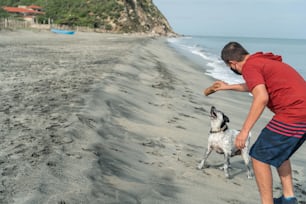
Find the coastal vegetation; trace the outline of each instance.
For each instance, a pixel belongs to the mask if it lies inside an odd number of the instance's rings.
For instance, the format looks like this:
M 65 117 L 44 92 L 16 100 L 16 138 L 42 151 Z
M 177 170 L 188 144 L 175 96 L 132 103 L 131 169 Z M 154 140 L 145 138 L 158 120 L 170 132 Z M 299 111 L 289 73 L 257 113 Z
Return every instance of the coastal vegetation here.
M 115 32 L 120 32 L 124 33 L 131 32 L 149 32 L 161 34 L 168 34 L 173 32 L 167 20 L 153 3 L 152 0 L 16 0 L 1 0 L 0 5 L 1 6 L 37 5 L 43 7 L 44 15 L 37 16 L 37 21 L 40 23 L 44 23 L 51 19 L 52 23 L 73 27 L 74 26 L 86 26 L 91 28 L 102 29 Z M 0 15 L 6 15 L 4 11 L 0 11 Z

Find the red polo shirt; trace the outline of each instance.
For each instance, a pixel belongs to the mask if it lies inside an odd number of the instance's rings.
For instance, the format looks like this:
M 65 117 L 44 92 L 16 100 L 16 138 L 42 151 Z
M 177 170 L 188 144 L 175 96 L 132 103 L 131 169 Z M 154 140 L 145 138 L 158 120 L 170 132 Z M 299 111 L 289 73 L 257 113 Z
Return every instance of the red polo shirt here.
M 243 64 L 242 74 L 250 91 L 256 86 L 260 84 L 264 84 L 268 92 L 269 96 L 268 108 L 276 114 L 272 117 L 276 120 L 287 123 L 291 123 L 306 122 L 306 83 L 303 77 L 289 65 L 282 62 L 282 57 L 271 53 L 265 53 L 259 52 L 249 56 L 244 65 Z

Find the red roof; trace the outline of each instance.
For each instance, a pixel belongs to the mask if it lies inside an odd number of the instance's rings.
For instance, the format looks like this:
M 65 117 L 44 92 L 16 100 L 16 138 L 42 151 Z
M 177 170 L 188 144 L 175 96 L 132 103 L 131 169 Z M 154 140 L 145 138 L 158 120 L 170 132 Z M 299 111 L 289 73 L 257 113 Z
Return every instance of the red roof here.
M 3 7 L 4 10 L 11 13 L 23 13 L 38 14 L 43 14 L 43 12 L 39 12 L 31 9 L 22 8 L 12 7 Z
M 34 9 L 42 9 L 42 7 L 35 5 L 29 5 L 31 6 L 27 6 L 27 8 Z

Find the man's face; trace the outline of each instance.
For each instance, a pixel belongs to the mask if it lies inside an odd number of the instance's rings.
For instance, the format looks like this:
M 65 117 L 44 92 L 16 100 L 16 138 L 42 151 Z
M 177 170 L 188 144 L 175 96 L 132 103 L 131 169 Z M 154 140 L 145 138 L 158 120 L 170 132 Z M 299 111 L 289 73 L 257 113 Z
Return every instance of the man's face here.
M 231 67 L 230 66 L 231 72 L 232 70 L 235 74 L 239 75 L 243 75 L 235 69 Z
M 237 70 L 237 63 L 234 63 L 230 61 L 228 65 L 230 67 L 231 71 L 233 71 L 235 74 L 240 75 L 242 74 Z

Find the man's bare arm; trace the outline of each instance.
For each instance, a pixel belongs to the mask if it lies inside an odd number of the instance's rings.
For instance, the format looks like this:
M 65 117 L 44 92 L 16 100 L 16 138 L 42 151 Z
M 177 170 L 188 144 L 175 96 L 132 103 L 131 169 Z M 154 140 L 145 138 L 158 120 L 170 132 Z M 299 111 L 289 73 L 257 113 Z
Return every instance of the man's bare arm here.
M 218 84 L 219 85 L 218 88 L 215 89 L 216 91 L 225 90 L 242 91 L 240 92 L 249 92 L 249 90 L 245 83 L 237 84 L 229 84 L 222 81 L 217 81 L 215 82 L 214 83 L 214 84 Z
M 236 139 L 235 144 L 237 148 L 241 149 L 245 147 L 245 143 L 247 139 L 247 137 L 249 133 L 259 118 L 264 110 L 268 102 L 269 98 L 266 88 L 264 84 L 261 84 L 252 89 L 253 99 L 253 101 L 246 119 L 240 132 Z

